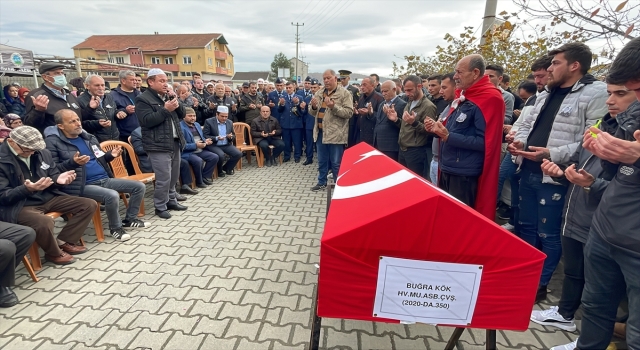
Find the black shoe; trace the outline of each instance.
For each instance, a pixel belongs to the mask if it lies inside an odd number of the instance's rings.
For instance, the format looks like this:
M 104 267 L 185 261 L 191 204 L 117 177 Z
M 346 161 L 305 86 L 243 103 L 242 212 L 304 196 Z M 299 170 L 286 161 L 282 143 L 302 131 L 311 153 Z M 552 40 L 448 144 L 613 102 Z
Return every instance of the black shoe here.
M 100 207 L 100 211 L 103 212 L 107 209 L 106 208 L 105 206 L 101 204 Z
M 183 185 L 180 190 L 180 194 L 188 194 L 193 195 L 198 194 L 198 191 L 195 190 L 191 188 L 187 185 Z
M 167 210 L 174 210 L 183 211 L 188 209 L 188 207 L 177 203 L 175 204 L 167 204 Z
M 511 208 L 503 202 L 499 202 L 497 209 L 497 216 L 502 220 L 507 220 L 510 218 L 511 214 Z
M 207 185 L 203 183 L 201 184 L 200 184 L 195 185 L 199 188 L 207 188 Z
M 536 297 L 535 302 L 537 303 L 546 300 L 547 296 L 547 287 L 546 285 L 542 285 L 538 287 L 538 289 L 536 293 Z
M 15 306 L 19 301 L 16 295 L 11 289 L 10 287 L 0 287 L 0 308 L 7 308 Z
M 221 178 L 225 177 L 226 176 L 224 171 L 220 171 L 219 173 L 218 171 L 218 177 Z
M 307 161 L 306 159 L 303 163 L 303 165 L 308 165 L 313 163 L 312 160 L 307 159 Z
M 203 183 L 206 185 L 213 185 L 213 181 L 209 180 L 210 179 L 203 178 Z
M 300 161 L 300 159 L 295 159 L 295 163 L 299 163 Z
M 179 201 L 186 201 L 188 198 L 185 196 L 178 193 L 176 193 L 176 200 Z
M 266 158 L 268 159 L 265 159 L 266 166 L 269 167 L 273 166 L 273 160 L 270 158 Z
M 171 218 L 171 215 L 168 210 L 160 211 L 162 210 L 155 209 L 155 215 L 159 217 L 164 219 L 168 219 Z
M 289 159 L 283 159 L 283 163 L 289 162 L 291 160 Z
M 279 163 L 279 157 L 275 158 L 277 157 L 272 157 L 271 160 L 273 166 L 277 166 L 281 165 Z
M 310 189 L 313 191 L 320 191 L 325 190 L 327 186 L 326 185 L 322 185 L 318 184 Z
M 234 173 L 234 169 L 229 169 L 231 170 L 225 170 L 227 176 L 228 175 L 234 175 L 235 171 Z

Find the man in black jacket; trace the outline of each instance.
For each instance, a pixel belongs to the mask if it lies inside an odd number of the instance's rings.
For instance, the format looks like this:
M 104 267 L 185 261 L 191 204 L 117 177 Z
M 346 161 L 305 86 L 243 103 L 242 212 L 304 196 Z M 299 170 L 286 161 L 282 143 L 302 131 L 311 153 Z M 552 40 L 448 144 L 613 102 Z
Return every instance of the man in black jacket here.
M 401 115 L 407 103 L 396 96 L 396 86 L 393 81 L 389 80 L 381 84 L 381 92 L 384 99 L 383 105 L 375 115 L 375 122 L 373 146 L 377 148 L 382 153 L 396 161 L 398 160 L 399 147 L 398 140 L 400 131 L 399 126 L 388 118 L 387 113 L 389 108 L 395 109 L 397 115 Z
M 279 164 L 275 161 L 283 151 L 285 146 L 284 142 L 281 137 L 282 131 L 281 127 L 277 119 L 270 114 L 271 112 L 269 106 L 262 106 L 260 111 L 261 115 L 260 118 L 253 119 L 251 126 L 251 131 L 253 142 L 260 147 L 264 155 L 267 167 Z M 271 154 L 269 147 L 270 145 L 274 146 L 273 153 Z
M 229 112 L 227 106 L 218 106 L 216 118 L 211 118 L 206 121 L 203 132 L 205 138 L 213 140 L 213 144 L 206 147 L 210 151 L 217 154 L 220 160 L 217 164 L 219 177 L 223 177 L 226 175 L 233 175 L 235 166 L 242 156 L 242 154 L 235 145 L 235 133 L 233 129 L 233 124 L 228 118 Z M 223 166 L 223 161 L 226 153 L 230 158 Z
M 12 307 L 18 303 L 18 298 L 10 287 L 15 284 L 15 271 L 16 267 L 22 260 L 34 241 L 36 236 L 35 231 L 30 227 L 2 222 L 0 222 L 0 308 Z
M 10 138 L 0 145 L 0 221 L 19 224 L 31 227 L 36 231 L 36 241 L 45 253 L 45 259 L 59 265 L 65 265 L 75 262 L 71 255 L 82 254 L 88 250 L 83 246 L 77 245 L 97 207 L 95 200 L 67 195 L 60 191 L 61 186 L 69 185 L 77 176 L 73 170 L 61 173 L 57 169 L 49 151 L 45 149 L 45 142 L 37 129 L 27 126 L 21 126 L 10 132 Z M 44 214 L 49 212 L 60 212 L 71 215 L 67 223 L 57 237 L 53 236 L 54 220 Z
M 25 106 L 26 112 L 24 116 L 24 124 L 34 127 L 43 133 L 45 128 L 49 126 L 55 126 L 54 115 L 59 109 L 71 109 L 81 118 L 81 109 L 74 95 L 70 94 L 66 88 L 67 82 L 64 72 L 64 64 L 52 62 L 47 62 L 40 65 L 39 71 L 44 81 L 43 85 L 39 88 L 30 91 L 25 100 Z
M 122 154 L 122 148 L 118 146 L 111 151 L 106 153 L 102 150 L 98 141 L 94 136 L 84 131 L 77 115 L 68 110 L 61 110 L 54 115 L 58 126 L 45 129 L 45 142 L 58 169 L 62 171 L 74 170 L 77 175 L 76 179 L 62 190 L 66 193 L 93 199 L 104 204 L 109 222 L 109 228 L 112 237 L 120 241 L 127 241 L 131 236 L 122 228 L 147 228 L 149 224 L 138 219 L 137 215 L 144 197 L 146 186 L 138 181 L 114 178 L 108 163 Z M 121 221 L 119 213 L 119 193 L 129 193 L 130 197 L 125 220 Z
M 141 128 L 143 147 L 148 155 L 156 177 L 156 187 L 154 193 L 155 214 L 164 219 L 168 219 L 172 216 L 167 210 L 187 210 L 186 206 L 181 205 L 177 202 L 175 187 L 179 178 L 180 154 L 185 145 L 185 141 L 179 125 L 180 119 L 184 118 L 185 112 L 184 106 L 180 105 L 176 95 L 172 91 L 168 93 L 167 77 L 161 69 L 153 68 L 147 73 L 147 83 L 149 87 L 146 91 L 137 97 L 135 101 L 135 110 L 139 120 Z
M 115 122 L 117 107 L 111 94 L 105 94 L 105 83 L 103 78 L 97 75 L 89 75 L 85 80 L 85 87 L 88 89 L 78 97 L 78 102 L 82 110 L 82 128 L 97 138 L 99 142 L 111 140 L 119 140 L 119 131 Z

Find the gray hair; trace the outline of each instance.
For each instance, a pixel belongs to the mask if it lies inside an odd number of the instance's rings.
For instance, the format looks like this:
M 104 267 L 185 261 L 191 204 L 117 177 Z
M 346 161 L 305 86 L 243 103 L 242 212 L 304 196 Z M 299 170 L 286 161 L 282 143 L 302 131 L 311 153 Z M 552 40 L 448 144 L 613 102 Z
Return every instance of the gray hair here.
M 336 72 L 334 72 L 336 71 L 332 69 L 328 69 L 324 72 L 326 73 L 327 72 L 331 72 L 329 73 L 333 76 L 338 76 Z
M 122 70 L 120 71 L 119 72 L 119 81 L 125 80 L 127 76 L 134 76 L 135 78 L 136 74 L 131 70 Z
M 93 78 L 96 77 L 97 77 L 103 80 L 104 82 L 104 80 L 100 75 L 94 74 L 88 74 L 84 81 L 85 86 L 86 85 L 90 85 Z
M 469 56 L 469 71 L 473 71 L 475 69 L 479 69 L 480 76 L 483 76 L 485 72 L 486 66 L 483 56 L 482 56 L 478 54 L 474 54 Z

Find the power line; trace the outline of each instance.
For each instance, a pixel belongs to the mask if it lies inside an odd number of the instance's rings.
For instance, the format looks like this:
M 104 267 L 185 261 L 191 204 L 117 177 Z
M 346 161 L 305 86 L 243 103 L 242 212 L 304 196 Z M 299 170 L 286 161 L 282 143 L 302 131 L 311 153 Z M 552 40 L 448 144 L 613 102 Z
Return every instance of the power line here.
M 310 0 L 312 1 L 307 2 L 307 4 L 300 14 L 297 16 L 300 21 L 306 10 L 313 1 L 314 0 Z
M 310 30 L 309 37 L 313 36 L 312 35 L 317 33 L 333 20 L 338 15 L 345 9 L 349 7 L 354 1 L 355 0 L 350 0 L 352 1 L 347 1 L 343 2 L 342 6 L 338 7 L 333 13 L 333 14 L 328 17 L 323 21 L 318 23 L 317 27 L 313 29 L 312 30 L 310 26 Z
M 334 11 L 330 9 L 331 4 L 335 1 L 334 0 L 330 0 L 326 2 L 322 8 L 317 11 L 320 15 L 319 14 L 320 19 L 318 19 L 318 21 L 312 23 L 309 27 L 309 29 L 316 27 L 316 25 L 320 22 L 324 20 L 325 19 L 321 17 L 324 16 L 328 16 L 325 14 L 325 10 L 329 9 L 328 12 L 332 12 Z

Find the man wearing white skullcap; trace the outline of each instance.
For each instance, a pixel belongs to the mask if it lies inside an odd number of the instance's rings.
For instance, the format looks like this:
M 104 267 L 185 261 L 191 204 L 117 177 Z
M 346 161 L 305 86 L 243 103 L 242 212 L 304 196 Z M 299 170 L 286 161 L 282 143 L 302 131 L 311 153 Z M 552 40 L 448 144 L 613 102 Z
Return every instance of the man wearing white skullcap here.
M 161 69 L 151 68 L 147 75 L 147 83 L 149 87 L 146 91 L 137 97 L 135 103 L 135 110 L 140 123 L 143 147 L 147 154 L 155 174 L 156 182 L 153 201 L 156 215 L 164 219 L 169 219 L 171 215 L 168 210 L 187 210 L 186 206 L 181 205 L 177 202 L 175 189 L 179 176 L 181 152 L 186 143 L 179 122 L 185 115 L 185 108 L 179 102 L 174 92 L 169 90 L 167 77 Z
M 229 110 L 227 106 L 221 105 L 217 107 L 216 118 L 210 118 L 205 121 L 203 133 L 205 138 L 211 139 L 214 143 L 206 147 L 210 151 L 217 154 L 220 160 L 218 163 L 218 176 L 221 177 L 234 174 L 234 167 L 241 158 L 242 154 L 235 146 L 235 135 L 232 121 L 228 119 L 229 114 Z M 223 165 L 224 154 L 229 155 L 230 159 Z

